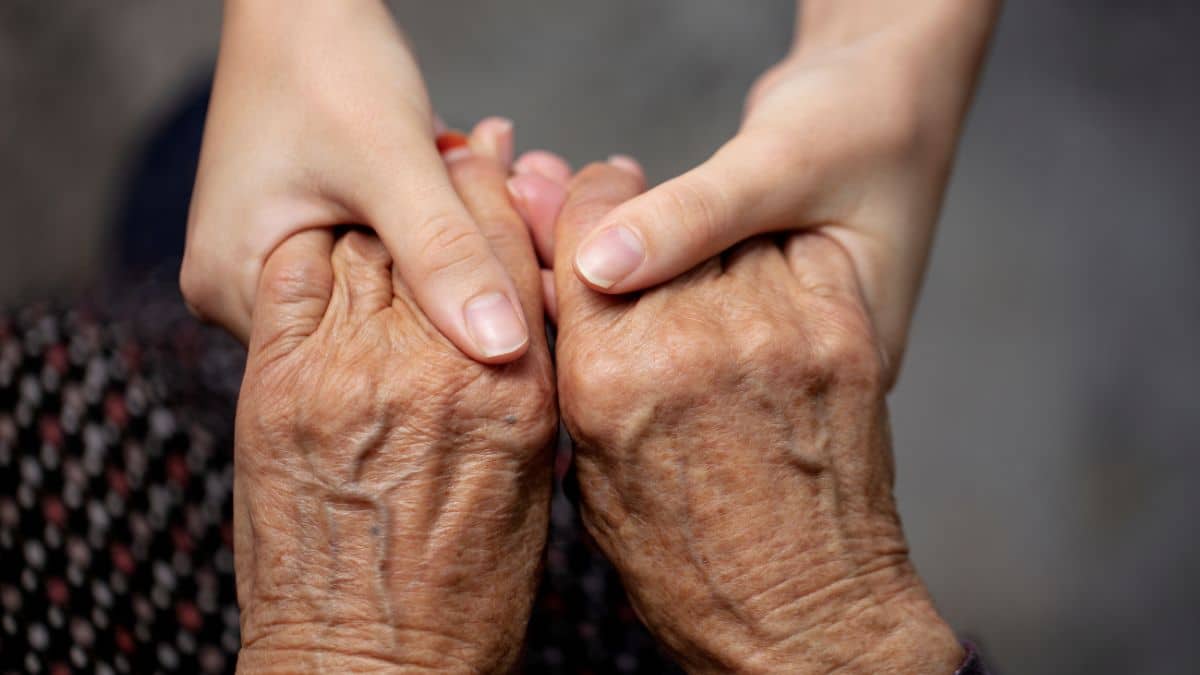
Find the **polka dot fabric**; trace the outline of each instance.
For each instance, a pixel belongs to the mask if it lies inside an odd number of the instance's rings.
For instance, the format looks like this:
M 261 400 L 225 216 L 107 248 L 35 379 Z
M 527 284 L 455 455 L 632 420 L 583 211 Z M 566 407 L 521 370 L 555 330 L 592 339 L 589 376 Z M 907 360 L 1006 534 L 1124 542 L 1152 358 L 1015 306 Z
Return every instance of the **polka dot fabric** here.
M 186 317 L 177 300 L 142 301 L 118 315 L 135 317 L 116 324 L 93 312 L 33 307 L 0 316 L 0 673 L 233 673 L 239 637 L 231 542 L 232 419 L 244 353 L 238 344 Z M 530 624 L 523 673 L 679 673 L 639 623 L 612 568 L 586 539 L 575 511 L 568 442 L 560 447 L 545 576 Z
M 59 313 L 33 308 L 0 320 L 0 673 L 76 673 L 231 672 L 239 640 L 229 522 L 232 478 L 228 441 L 166 403 L 166 384 L 152 366 L 165 355 L 148 351 L 129 331 L 103 324 L 81 312 Z

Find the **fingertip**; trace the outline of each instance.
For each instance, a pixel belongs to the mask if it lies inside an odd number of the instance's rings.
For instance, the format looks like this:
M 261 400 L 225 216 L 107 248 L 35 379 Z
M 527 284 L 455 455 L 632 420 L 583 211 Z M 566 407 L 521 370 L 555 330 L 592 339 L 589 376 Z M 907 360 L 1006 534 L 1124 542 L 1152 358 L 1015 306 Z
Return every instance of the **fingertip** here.
M 605 162 L 590 164 L 573 177 L 556 226 L 555 241 L 555 290 L 558 314 L 568 320 L 573 312 L 584 306 L 598 307 L 610 304 L 614 301 L 594 292 L 601 289 L 612 293 L 613 279 L 595 275 L 589 268 L 586 275 L 582 273 L 590 263 L 587 259 L 578 264 L 580 244 L 601 229 L 609 229 L 603 224 L 625 222 L 613 219 L 613 210 L 640 193 L 639 180 L 626 171 Z M 618 240 L 624 240 L 626 236 L 618 233 Z M 629 246 L 627 241 L 618 241 L 623 245 Z
M 544 150 L 533 150 L 522 154 L 513 165 L 514 172 L 518 174 L 538 174 L 565 188 L 571 179 L 572 173 L 570 165 L 565 159 L 554 153 Z
M 514 123 L 508 118 L 493 116 L 481 120 L 475 127 L 470 135 L 470 145 L 475 152 L 492 159 L 507 167 L 512 164 L 514 153 Z
M 586 238 L 576 251 L 573 262 L 575 271 L 585 283 L 594 289 L 603 292 L 622 292 L 618 286 L 643 266 L 647 256 L 646 245 L 641 234 L 634 228 L 624 223 L 603 227 Z
M 539 174 L 516 174 L 505 182 L 514 205 L 522 217 L 533 236 L 536 251 L 543 264 L 552 267 L 553 261 L 555 223 L 566 199 L 566 190 L 562 186 Z
M 266 259 L 259 282 L 252 318 L 253 327 L 251 332 L 262 336 L 260 340 L 270 340 L 281 335 L 308 335 L 318 326 L 328 306 L 333 289 L 334 277 L 332 267 L 333 233 L 325 228 L 301 231 L 283 241 Z
M 632 156 L 621 154 L 614 154 L 608 158 L 608 163 L 633 175 L 643 182 L 645 181 L 645 175 L 644 170 L 640 163 Z

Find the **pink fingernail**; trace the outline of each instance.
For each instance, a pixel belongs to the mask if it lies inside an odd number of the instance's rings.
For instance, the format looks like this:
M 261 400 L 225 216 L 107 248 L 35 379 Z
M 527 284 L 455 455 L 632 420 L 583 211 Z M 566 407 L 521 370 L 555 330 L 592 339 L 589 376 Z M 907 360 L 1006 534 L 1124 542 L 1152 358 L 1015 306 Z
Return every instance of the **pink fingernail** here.
M 506 187 L 510 195 L 514 201 L 523 202 L 528 199 L 516 176 L 506 179 Z
M 607 228 L 590 238 L 576 254 L 575 265 L 579 273 L 594 286 L 605 289 L 610 288 L 630 275 L 642 264 L 646 256 L 645 247 L 640 238 L 630 229 L 622 225 Z
M 608 157 L 608 163 L 616 167 L 640 177 L 644 174 L 643 169 L 638 161 L 631 156 L 619 154 Z
M 502 356 L 519 350 L 528 340 L 527 330 L 507 296 L 498 292 L 481 294 L 464 305 L 464 315 L 468 330 L 480 351 L 487 358 Z
M 497 156 L 502 165 L 506 167 L 510 167 L 514 159 L 515 152 L 514 125 L 512 121 L 507 119 L 503 119 L 504 126 L 497 129 Z
M 514 153 L 514 126 L 512 121 L 506 118 L 498 117 L 490 117 L 480 122 L 472 136 L 472 140 L 477 143 L 482 154 L 487 155 L 507 167 L 512 164 Z
M 472 156 L 472 150 L 466 146 L 453 148 L 443 153 L 443 159 L 447 164 L 451 164 L 455 162 Z

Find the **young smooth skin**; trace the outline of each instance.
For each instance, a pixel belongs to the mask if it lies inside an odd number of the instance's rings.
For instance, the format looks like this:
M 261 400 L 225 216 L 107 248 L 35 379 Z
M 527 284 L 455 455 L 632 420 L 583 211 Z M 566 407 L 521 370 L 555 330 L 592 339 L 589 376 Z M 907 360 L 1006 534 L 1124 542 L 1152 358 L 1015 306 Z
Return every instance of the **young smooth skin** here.
M 382 0 L 227 0 L 221 51 L 193 205 L 181 285 L 192 309 L 246 339 L 263 260 L 294 232 L 352 222 L 367 225 L 380 236 L 423 311 L 437 328 L 471 358 L 495 363 L 516 359 L 528 345 L 529 330 L 510 279 L 450 185 L 431 138 L 434 121 L 418 67 Z M 843 244 L 859 272 L 873 322 L 885 343 L 890 380 L 895 375 L 961 123 L 998 6 L 999 0 L 809 0 L 799 3 L 796 37 L 791 54 L 761 77 L 748 99 L 741 131 L 704 164 L 616 210 L 570 262 L 590 286 L 603 292 L 623 293 L 665 282 L 740 241 L 763 232 L 819 228 Z M 566 182 L 564 163 L 543 153 L 518 164 L 517 200 L 535 203 Z M 511 156 L 511 124 L 491 119 L 486 144 Z M 544 264 L 551 264 L 552 228 L 544 228 L 537 242 Z M 544 221 L 553 215 L 525 210 L 526 217 Z
M 627 293 L 668 281 L 739 242 L 765 232 L 816 230 L 840 243 L 857 270 L 869 314 L 886 350 L 888 381 L 895 377 L 964 114 L 999 5 L 997 0 L 809 0 L 799 4 L 796 38 L 790 55 L 759 78 L 747 99 L 743 124 L 737 135 L 704 164 L 614 209 L 568 261 L 589 286 L 604 293 Z
M 181 285 L 186 298 L 196 313 L 221 324 L 245 341 L 248 336 L 261 270 L 272 251 L 297 232 L 349 223 L 368 225 L 382 240 L 419 307 L 437 329 L 467 355 L 482 362 L 508 362 L 522 355 L 531 337 L 513 282 L 478 224 L 455 193 L 433 140 L 435 123 L 417 63 L 381 0 L 227 0 L 220 54 L 191 211 Z M 481 124 L 478 148 L 512 161 L 511 122 L 494 118 Z
M 935 609 L 911 563 L 892 493 L 893 469 L 888 426 L 883 345 L 872 325 L 858 270 L 841 242 L 821 231 L 753 239 L 648 292 L 617 297 L 597 293 L 578 280 L 569 262 L 610 211 L 642 191 L 641 176 L 608 164 L 587 168 L 572 183 L 558 222 L 557 284 L 559 328 L 556 351 L 560 409 L 574 442 L 585 526 L 619 571 L 639 616 L 691 673 L 954 673 L 964 652 Z
M 238 405 L 235 456 L 235 553 L 243 643 L 237 669 L 243 673 L 506 672 L 517 662 L 534 596 L 546 537 L 551 486 L 550 444 L 557 430 L 552 366 L 543 331 L 534 331 L 526 354 L 505 367 L 482 365 L 463 355 L 428 319 L 382 242 L 358 230 L 337 237 L 324 227 L 287 237 L 268 257 L 258 288 L 246 373 Z M 450 174 L 472 217 L 483 223 L 492 249 L 511 273 L 529 326 L 543 322 L 537 262 L 524 224 L 507 200 L 505 167 L 493 159 L 459 154 L 449 162 Z

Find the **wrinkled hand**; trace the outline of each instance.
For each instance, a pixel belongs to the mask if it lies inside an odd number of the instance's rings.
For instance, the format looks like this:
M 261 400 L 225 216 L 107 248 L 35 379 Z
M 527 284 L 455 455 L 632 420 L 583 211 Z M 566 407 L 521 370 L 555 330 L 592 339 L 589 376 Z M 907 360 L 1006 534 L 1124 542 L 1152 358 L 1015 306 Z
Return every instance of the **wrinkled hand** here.
M 667 284 L 635 296 L 604 296 L 580 283 L 569 264 L 578 246 L 613 208 L 641 192 L 641 176 L 610 164 L 591 166 L 575 177 L 558 221 L 556 276 L 559 328 L 556 350 L 560 407 L 575 446 L 585 525 L 621 574 L 636 609 L 648 626 L 691 672 L 776 672 L 951 673 L 963 654 L 950 630 L 939 618 L 911 564 L 895 506 L 882 353 L 850 255 L 838 240 L 821 231 L 751 240 Z
M 235 551 L 244 643 L 238 667 L 241 672 L 392 672 L 399 666 L 454 672 L 498 672 L 511 667 L 518 656 L 535 589 L 547 525 L 551 479 L 548 448 L 556 428 L 551 362 L 542 331 L 533 332 L 529 352 L 506 366 L 482 366 L 463 355 L 428 319 L 380 241 L 358 230 L 335 239 L 330 229 L 304 231 L 285 240 L 267 260 L 258 289 L 248 363 L 237 414 L 235 505 Z M 516 281 L 529 326 L 542 322 L 537 264 L 523 223 L 507 202 L 504 167 L 478 156 L 452 161 L 449 169 L 460 193 Z
M 744 120 L 738 134 L 702 165 L 613 210 L 568 262 L 593 289 L 616 294 L 643 289 L 671 279 L 740 242 L 765 232 L 812 230 L 838 241 L 856 269 L 868 313 L 884 348 L 887 380 L 893 379 L 905 345 L 910 318 L 965 110 L 998 2 L 836 0 L 832 2 L 804 2 L 794 51 L 757 81 L 747 101 Z
M 418 65 L 381 0 L 326 0 L 296 3 L 277 0 L 227 0 L 221 49 L 192 204 L 180 286 L 194 311 L 247 339 L 262 266 L 271 251 L 297 232 L 357 222 L 377 232 L 424 316 L 462 352 L 485 363 L 508 362 L 520 356 L 530 339 L 513 282 L 485 236 L 454 190 L 434 141 L 434 120 Z M 482 122 L 477 144 L 507 165 L 512 155 L 512 123 L 495 118 Z

